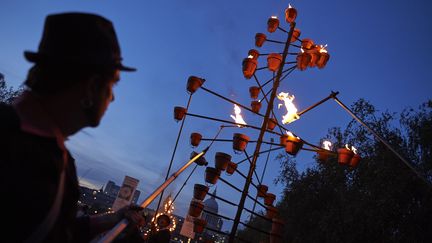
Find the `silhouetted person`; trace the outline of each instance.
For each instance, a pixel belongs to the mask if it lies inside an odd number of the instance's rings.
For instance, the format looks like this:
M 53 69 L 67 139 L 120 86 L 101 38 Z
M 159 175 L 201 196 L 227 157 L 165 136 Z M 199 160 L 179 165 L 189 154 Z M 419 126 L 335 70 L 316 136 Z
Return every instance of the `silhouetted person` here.
M 156 219 L 159 230 L 153 230 L 152 234 L 149 236 L 148 243 L 169 243 L 170 241 L 171 235 L 170 231 L 168 227 L 170 225 L 171 221 L 168 215 L 162 214 Z
M 64 141 L 71 135 L 86 127 L 97 127 L 109 104 L 114 100 L 113 87 L 120 80 L 120 71 L 133 71 L 134 69 L 123 66 L 119 45 L 112 23 L 103 17 L 91 14 L 79 13 L 64 13 L 47 16 L 38 52 L 25 52 L 26 59 L 35 64 L 29 71 L 25 83 L 26 89 L 11 106 L 0 105 L 0 149 L 2 218 L 1 237 L 9 242 L 87 242 L 98 234 L 111 228 L 125 216 L 131 223 L 144 224 L 143 219 L 136 211 L 137 207 L 126 207 L 111 214 L 92 216 L 76 217 L 78 208 L 79 190 L 74 160 L 64 145 Z

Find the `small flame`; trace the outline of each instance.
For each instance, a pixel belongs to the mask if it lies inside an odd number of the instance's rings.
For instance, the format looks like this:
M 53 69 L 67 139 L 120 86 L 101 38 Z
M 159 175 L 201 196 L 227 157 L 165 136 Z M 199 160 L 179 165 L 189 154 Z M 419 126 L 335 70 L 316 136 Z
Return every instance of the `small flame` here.
M 320 49 L 319 52 L 322 53 L 327 53 L 327 50 L 325 48 L 327 47 L 327 43 L 326 45 L 322 46 L 324 45 L 320 45 Z
M 290 137 L 294 137 L 300 139 L 299 137 L 294 135 L 291 131 L 286 131 L 286 134 Z
M 355 154 L 357 154 L 357 149 L 353 146 L 351 146 L 351 149 L 348 144 L 345 144 L 346 149 L 350 150 Z
M 250 55 L 246 58 L 253 59 L 254 58 L 253 55 Z
M 324 142 L 323 140 L 323 148 L 327 150 L 331 150 L 332 143 L 329 141 L 325 140 Z
M 278 17 L 276 16 L 271 16 L 272 19 L 278 19 Z
M 278 94 L 277 98 L 280 100 L 284 101 L 285 106 L 287 110 L 287 114 L 282 117 L 283 118 L 282 121 L 283 124 L 287 124 L 299 119 L 299 116 L 297 114 L 297 109 L 293 103 L 292 101 L 294 100 L 295 96 L 293 95 L 290 96 L 289 93 L 286 93 L 282 92 Z M 277 107 L 280 108 L 280 106 Z
M 288 8 L 293 8 L 290 4 L 290 2 Z
M 245 125 L 247 124 L 244 120 L 240 113 L 241 113 L 241 111 L 240 107 L 235 104 L 234 105 L 234 110 L 235 116 L 231 115 L 230 116 L 236 123 Z M 241 125 L 236 125 L 239 127 L 244 127 Z

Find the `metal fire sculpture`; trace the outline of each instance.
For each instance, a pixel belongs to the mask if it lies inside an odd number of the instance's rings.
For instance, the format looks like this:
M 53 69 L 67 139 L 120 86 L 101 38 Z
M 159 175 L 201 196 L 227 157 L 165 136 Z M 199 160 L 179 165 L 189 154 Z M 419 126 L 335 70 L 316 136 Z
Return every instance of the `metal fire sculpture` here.
M 360 161 L 360 156 L 354 156 L 355 148 L 340 148 L 337 154 L 331 150 L 331 144 L 328 140 L 323 143 L 324 148 L 307 142 L 294 134 L 283 126 L 299 119 L 302 114 L 331 98 L 335 98 L 338 93 L 332 92 L 330 96 L 305 110 L 299 113 L 293 101 L 295 96 L 286 92 L 278 91 L 279 85 L 290 74 L 297 69 L 303 71 L 307 69 L 316 67 L 320 69 L 325 67 L 330 57 L 326 49 L 327 45 L 317 45 L 310 39 L 300 39 L 300 30 L 296 28 L 297 10 L 289 5 L 285 12 L 285 19 L 289 26 L 288 31 L 281 27 L 279 19 L 275 16 L 269 18 L 267 24 L 269 34 L 279 30 L 286 34 L 286 40 L 282 41 L 269 39 L 265 33 L 257 33 L 255 37 L 255 47 L 261 47 L 267 43 L 274 43 L 283 45 L 284 49 L 272 53 L 264 54 L 255 49 L 249 50 L 247 57 L 243 59 L 242 66 L 243 75 L 247 79 L 253 79 L 257 85 L 249 88 L 251 100 L 250 108 L 204 87 L 205 79 L 194 76 L 189 77 L 187 84 L 187 90 L 190 96 L 187 108 L 177 106 L 174 110 L 174 116 L 177 121 L 184 120 L 188 116 L 206 119 L 231 125 L 222 125 L 215 138 L 211 139 L 202 138 L 200 133 L 192 133 L 190 139 L 191 145 L 195 147 L 202 141 L 232 142 L 235 153 L 245 155 L 246 159 L 235 163 L 231 161 L 231 155 L 220 152 L 215 153 L 215 167 L 207 167 L 205 171 L 205 184 L 195 184 L 194 191 L 194 197 L 190 204 L 188 214 L 194 218 L 194 229 L 195 233 L 201 233 L 206 229 L 221 234 L 226 234 L 210 227 L 200 216 L 203 211 L 234 222 L 229 237 L 229 242 L 234 242 L 239 224 L 269 235 L 272 242 L 278 242 L 282 239 L 283 222 L 278 216 L 278 211 L 274 204 L 276 195 L 268 191 L 268 186 L 261 183 L 264 175 L 264 170 L 260 179 L 257 175 L 256 166 L 259 155 L 283 148 L 289 154 L 295 156 L 302 149 L 317 152 L 319 161 L 324 162 L 331 156 L 339 156 L 339 164 L 354 167 Z M 191 96 L 199 89 L 223 99 L 233 104 L 235 108 L 230 116 L 233 120 L 226 120 L 190 113 L 188 110 Z M 236 216 L 232 218 L 206 211 L 202 202 L 207 194 L 215 197 L 220 200 L 237 208 Z M 241 195 L 239 202 L 232 202 L 219 196 L 208 193 L 209 186 L 216 184 L 219 180 L 238 191 Z M 272 232 L 264 232 L 241 221 L 241 215 L 245 211 L 269 221 L 272 225 Z M 259 131 L 258 139 L 251 141 L 248 135 L 234 132 L 232 140 L 217 138 L 221 130 L 226 127 L 255 129 Z M 220 176 L 224 170 L 229 176 L 236 172 L 246 180 L 242 190 Z M 259 115 L 263 121 L 261 127 L 248 124 L 242 116 L 242 109 Z M 257 76 L 257 72 L 267 68 L 274 76 L 263 84 Z M 285 107 L 287 113 L 281 117 L 281 124 L 274 112 L 275 101 L 276 98 L 282 102 L 277 108 Z M 250 161 L 247 174 L 242 173 L 236 166 L 245 161 Z M 248 197 L 255 202 L 253 209 L 245 209 L 245 202 Z M 265 135 L 278 136 L 280 143 L 274 143 L 273 137 L 270 141 L 264 141 Z M 266 210 L 265 216 L 255 212 L 256 203 Z M 248 143 L 256 143 L 253 153 L 249 155 L 246 149 Z M 249 196 L 249 189 L 251 185 L 256 188 L 256 197 Z M 275 147 L 265 151 L 261 150 L 261 144 L 268 144 Z M 266 57 L 265 67 L 258 67 L 261 57 Z M 289 52 L 289 47 L 295 47 L 299 51 Z M 265 114 L 261 114 L 260 110 L 266 104 Z M 287 61 L 289 56 L 295 56 L 295 60 Z M 303 148 L 304 144 L 311 148 Z M 263 199 L 263 203 L 259 201 L 259 197 Z M 276 126 L 280 131 L 274 131 Z M 261 92 L 262 98 L 258 100 Z M 252 179 L 255 174 L 256 180 Z
M 206 229 L 223 235 L 227 234 L 211 227 L 200 215 L 203 211 L 233 222 L 231 231 L 228 235 L 230 243 L 242 239 L 236 235 L 239 224 L 269 236 L 271 242 L 281 242 L 284 222 L 278 216 L 278 210 L 274 205 L 276 195 L 268 191 L 269 187 L 262 183 L 269 156 L 272 151 L 284 148 L 287 153 L 294 156 L 301 150 L 311 151 L 317 154 L 318 162 L 325 163 L 330 156 L 337 157 L 339 165 L 353 168 L 357 166 L 361 158 L 354 147 L 347 145 L 343 148 L 331 149 L 331 141 L 323 141 L 322 145 L 315 145 L 306 141 L 283 126 L 299 119 L 302 115 L 325 102 L 332 99 L 368 130 L 421 178 L 415 168 L 394 149 L 376 132 L 367 125 L 336 97 L 339 92 L 333 92 L 327 97 L 299 112 L 293 103 L 295 96 L 286 92 L 278 91 L 280 83 L 285 79 L 296 69 L 302 71 L 316 67 L 320 69 L 325 67 L 330 57 L 326 49 L 327 45 L 316 44 L 312 39 L 300 39 L 301 31 L 296 26 L 297 10 L 290 6 L 285 10 L 285 20 L 289 25 L 288 31 L 281 27 L 279 19 L 275 16 L 269 17 L 267 31 L 271 33 L 280 31 L 286 34 L 286 40 L 282 41 L 269 39 L 265 33 L 257 33 L 255 37 L 255 44 L 257 48 L 272 43 L 283 45 L 283 50 L 265 54 L 253 49 L 249 50 L 247 58 L 243 59 L 242 70 L 245 78 L 255 80 L 256 84 L 248 89 L 252 100 L 250 107 L 246 106 L 204 87 L 205 79 L 194 76 L 188 77 L 186 89 L 190 96 L 186 107 L 174 107 L 174 119 L 181 124 L 164 183 L 145 199 L 141 206 L 146 207 L 159 195 L 158 211 L 165 188 L 171 183 L 186 169 L 191 165 L 195 166 L 170 204 L 174 202 L 198 166 L 209 165 L 204 156 L 215 142 L 231 142 L 235 153 L 244 154 L 246 158 L 237 162 L 231 161 L 231 155 L 221 152 L 216 153 L 214 167 L 207 167 L 205 171 L 205 184 L 194 184 L 194 195 L 189 208 L 188 214 L 194 218 L 194 232 L 200 234 Z M 198 147 L 202 141 L 210 141 L 209 145 L 199 153 L 192 152 L 190 160 L 169 177 L 172 164 L 185 121 L 188 116 L 210 120 L 223 123 L 214 138 L 203 138 L 201 134 L 195 132 L 190 135 L 190 142 L 193 147 Z M 188 111 L 192 96 L 199 89 L 233 104 L 235 109 L 231 115 L 233 121 L 194 114 Z M 238 209 L 233 219 L 210 211 L 206 211 L 202 202 L 208 194 Z M 219 181 L 238 191 L 241 195 L 239 202 L 232 202 L 220 196 L 208 193 L 209 187 Z M 272 226 L 269 233 L 241 221 L 241 216 L 244 211 L 268 221 Z M 248 135 L 240 133 L 234 133 L 232 139 L 217 139 L 223 128 L 242 129 L 254 129 L 260 132 L 256 140 L 251 140 Z M 124 219 L 109 232 L 102 237 L 98 242 L 111 242 L 129 223 Z M 242 109 L 254 113 L 262 118 L 261 126 L 255 126 L 247 123 L 242 116 Z M 223 170 L 229 176 L 235 174 L 245 178 L 245 183 L 242 190 L 221 176 Z M 257 176 L 256 165 L 260 154 L 268 154 L 261 177 Z M 278 104 L 278 108 L 284 106 L 287 112 L 282 118 L 280 123 L 274 111 L 276 98 L 284 103 Z M 257 72 L 265 69 L 272 71 L 272 78 L 263 83 L 257 78 Z M 248 172 L 244 175 L 237 166 L 245 161 L 249 162 Z M 256 203 L 266 210 L 265 216 L 255 212 Z M 248 143 L 255 143 L 254 153 L 250 154 L 246 150 Z M 253 208 L 249 209 L 245 207 L 246 197 L 254 202 Z M 266 56 L 266 66 L 258 67 L 260 57 Z M 251 184 L 256 190 L 255 198 L 249 195 L 249 188 Z M 270 149 L 264 150 L 260 149 L 262 144 L 270 144 Z M 267 105 L 264 114 L 259 113 L 263 103 Z M 287 61 L 289 56 L 295 56 L 295 61 Z M 298 48 L 296 52 L 289 52 L 290 47 Z M 279 143 L 274 143 L 274 136 L 279 137 Z M 270 141 L 265 141 L 266 135 L 270 135 Z M 262 98 L 257 100 L 261 92 Z M 274 131 L 277 126 L 279 131 Z M 272 87 L 266 87 L 272 83 Z

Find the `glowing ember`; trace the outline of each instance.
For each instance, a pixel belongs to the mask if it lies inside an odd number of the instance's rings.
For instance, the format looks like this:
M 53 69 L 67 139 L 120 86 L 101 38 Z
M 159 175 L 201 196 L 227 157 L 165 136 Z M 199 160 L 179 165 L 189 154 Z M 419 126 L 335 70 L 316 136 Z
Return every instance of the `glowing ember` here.
M 323 148 L 327 150 L 331 150 L 332 143 L 329 141 L 325 141 L 327 140 L 323 141 Z
M 230 115 L 233 120 L 238 124 L 240 125 L 236 125 L 239 127 L 243 127 L 243 126 L 239 124 L 247 125 L 246 124 L 248 123 L 246 123 L 241 115 L 241 111 L 240 107 L 235 104 L 234 105 L 234 111 L 235 115 L 236 116 Z
M 289 93 L 286 93 L 282 92 L 278 94 L 277 98 L 280 100 L 284 101 L 285 106 L 287 110 L 287 114 L 282 117 L 283 118 L 282 121 L 283 124 L 287 124 L 299 119 L 299 116 L 297 114 L 297 109 L 293 103 L 292 101 L 294 100 L 295 96 L 293 95 L 290 96 Z M 277 107 L 280 108 L 280 106 Z
M 319 52 L 322 53 L 327 53 L 327 50 L 325 48 L 327 47 L 327 43 L 326 45 L 322 46 L 324 45 L 320 45 L 320 49 Z

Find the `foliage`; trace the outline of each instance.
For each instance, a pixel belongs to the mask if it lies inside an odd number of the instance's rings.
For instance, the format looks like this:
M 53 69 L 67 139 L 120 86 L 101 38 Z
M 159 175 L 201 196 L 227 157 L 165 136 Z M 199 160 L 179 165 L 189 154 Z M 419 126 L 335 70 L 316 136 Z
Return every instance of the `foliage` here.
M 385 111 L 380 114 L 370 103 L 361 99 L 350 108 L 364 121 L 404 157 L 410 161 L 415 168 L 429 183 L 428 185 L 366 129 L 354 120 L 345 129 L 333 128 L 329 130 L 328 138 L 332 140 L 335 150 L 347 143 L 357 148 L 362 159 L 356 169 L 339 165 L 335 156 L 325 163 L 317 163 L 315 167 L 307 169 L 300 174 L 296 173 L 293 159 L 282 154 L 282 169 L 278 181 L 285 185 L 283 196 L 278 205 L 281 218 L 285 220 L 283 242 L 432 242 L 432 191 L 431 187 L 432 175 L 432 100 L 422 104 L 418 110 L 405 109 L 396 120 L 397 114 Z M 247 229 L 240 233 L 254 238 L 257 233 Z M 252 226 L 257 223 L 251 221 Z
M 0 73 L 0 103 L 5 103 L 10 104 L 13 100 L 14 98 L 18 96 L 21 91 L 19 90 L 13 90 L 12 87 L 7 87 L 5 79 L 3 74 Z

